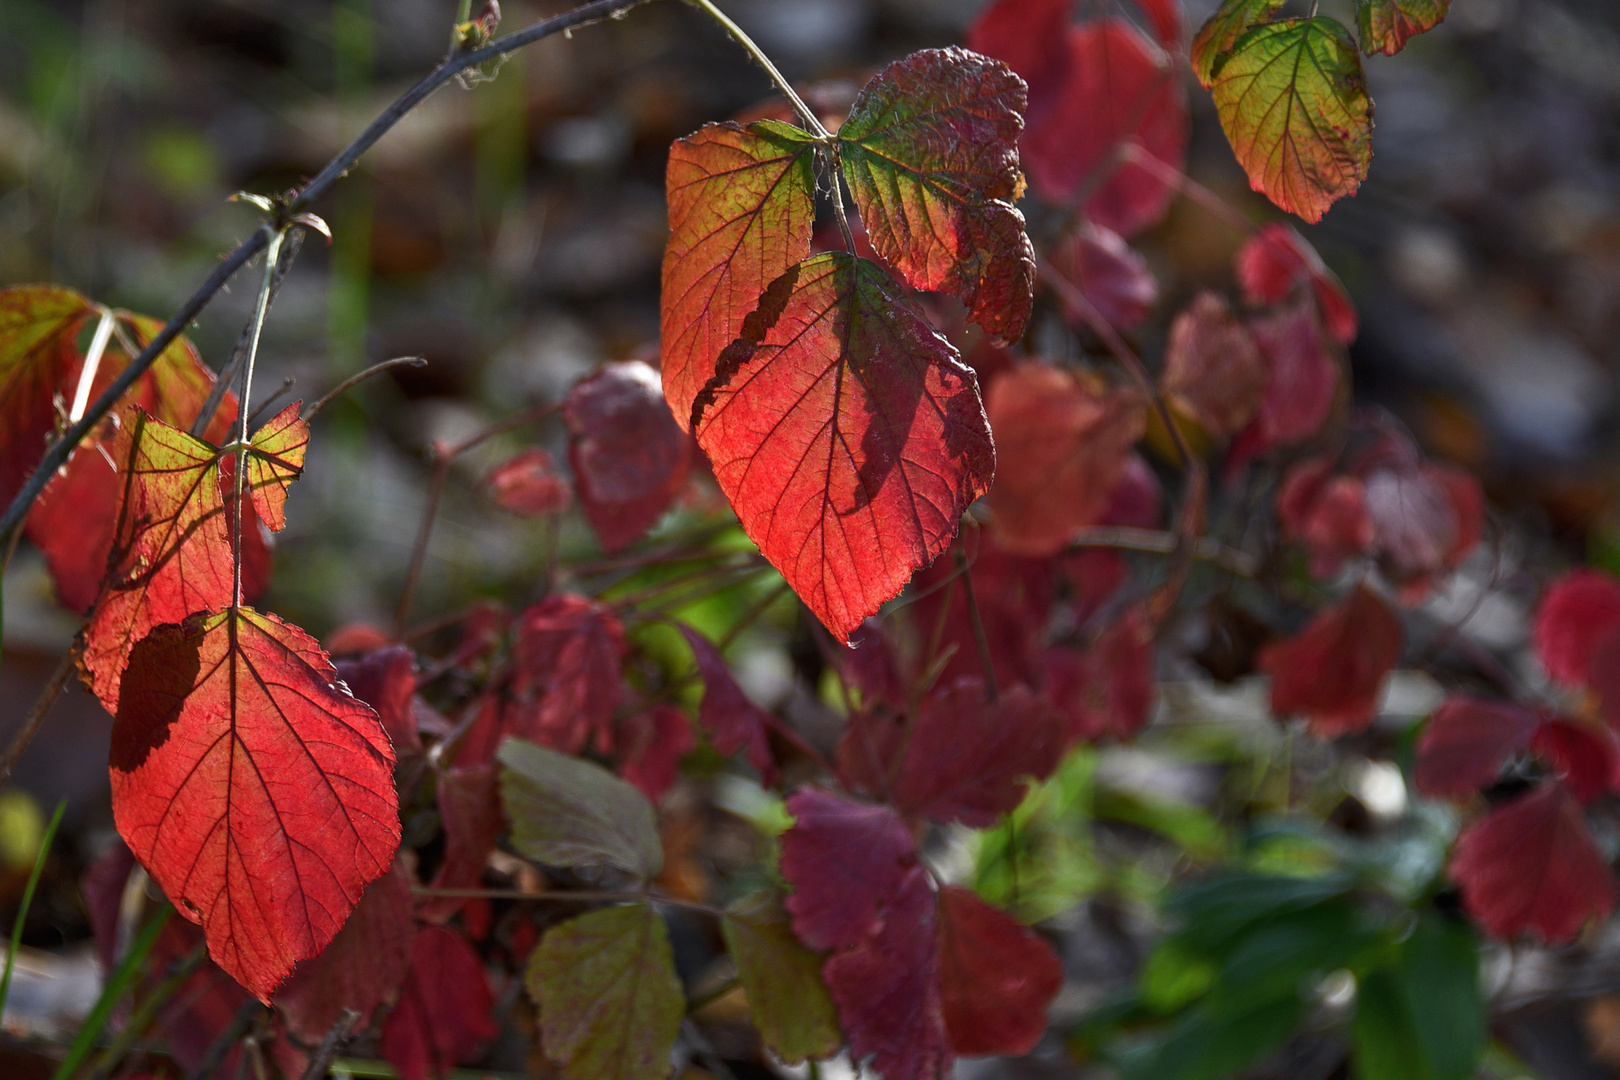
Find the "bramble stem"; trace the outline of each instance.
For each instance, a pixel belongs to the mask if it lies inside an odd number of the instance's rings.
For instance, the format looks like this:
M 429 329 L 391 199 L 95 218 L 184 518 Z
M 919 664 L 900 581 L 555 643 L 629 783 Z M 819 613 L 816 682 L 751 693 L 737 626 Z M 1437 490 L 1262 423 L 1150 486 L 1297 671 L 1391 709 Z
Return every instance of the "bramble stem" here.
M 233 565 L 234 571 L 233 608 L 242 605 L 242 560 L 241 556 L 243 500 L 246 495 L 247 452 L 249 444 L 250 400 L 256 357 L 281 247 L 285 236 L 285 229 L 275 231 L 268 242 L 265 259 L 265 269 L 258 295 L 242 379 L 242 387 L 239 397 L 239 422 L 237 438 L 235 489 L 235 504 L 233 516 Z
M 395 616 L 395 637 L 402 637 L 414 600 L 414 595 L 420 581 L 429 542 L 454 455 L 449 452 L 440 453 L 436 448 L 434 466 L 422 519 L 414 543 L 405 582 Z
M 711 0 L 688 0 L 712 17 L 735 39 L 766 72 L 793 107 L 813 135 L 820 139 L 830 139 L 831 135 L 822 124 L 819 118 L 799 96 L 791 85 L 759 46 L 732 20 L 717 8 Z
M 361 1015 L 356 1009 L 345 1008 L 310 1058 L 302 1080 L 323 1080 L 328 1074 L 340 1048 L 347 1042 Z
M 62 691 L 75 669 L 78 645 L 74 645 L 65 652 L 57 667 L 52 673 L 40 697 L 30 711 L 0 760 L 0 785 L 4 785 L 8 780 L 16 764 L 42 724 L 43 720 Z
M 398 357 L 380 362 L 365 369 L 344 380 L 303 412 L 302 419 L 308 422 L 334 400 L 359 383 L 373 376 L 396 366 L 409 365 L 413 367 L 421 367 L 427 365 L 427 359 L 419 356 Z

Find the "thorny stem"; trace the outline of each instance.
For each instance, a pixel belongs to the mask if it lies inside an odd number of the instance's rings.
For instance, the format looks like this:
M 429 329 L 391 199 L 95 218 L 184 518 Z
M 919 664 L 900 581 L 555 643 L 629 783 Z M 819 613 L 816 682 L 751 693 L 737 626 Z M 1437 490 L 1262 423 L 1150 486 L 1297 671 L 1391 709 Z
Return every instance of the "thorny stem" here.
M 44 689 L 5 751 L 4 757 L 0 759 L 0 785 L 4 785 L 8 780 L 17 762 L 39 729 L 43 721 L 76 668 L 78 645 L 76 644 L 65 652 L 57 667 L 50 676 Z
M 429 897 L 558 902 L 615 902 L 654 903 L 683 908 L 718 917 L 725 915 L 722 910 L 711 905 L 654 892 L 583 890 L 578 891 L 548 890 L 533 892 L 510 889 L 411 887 L 411 895 L 418 897 Z
M 239 424 L 236 442 L 235 506 L 233 516 L 234 585 L 233 590 L 233 608 L 242 605 L 242 523 L 244 515 L 243 500 L 246 494 L 247 453 L 249 445 L 250 397 L 257 353 L 264 320 L 268 309 L 272 284 L 282 244 L 285 237 L 285 230 L 278 230 L 271 236 L 266 250 L 265 269 L 257 301 L 244 368 L 239 403 Z
M 993 704 L 999 696 L 989 644 L 973 588 L 970 568 L 964 553 L 958 543 L 955 556 L 960 575 L 965 604 L 983 675 L 987 700 Z
M 334 400 L 359 383 L 377 374 L 397 366 L 424 367 L 428 360 L 419 356 L 406 356 L 386 360 L 365 369 L 344 380 L 303 412 L 302 419 L 309 421 Z
M 342 1046 L 346 1043 L 361 1015 L 353 1008 L 345 1008 L 311 1057 L 303 1074 L 303 1080 L 323 1080 L 327 1075 Z
M 716 20 L 750 55 L 762 67 L 788 100 L 813 135 L 822 140 L 830 139 L 831 135 L 822 124 L 819 118 L 799 96 L 791 85 L 763 51 L 735 22 L 717 8 L 711 0 L 688 0 Z
M 556 33 L 614 17 L 651 0 L 595 0 L 501 38 L 482 49 L 450 56 L 392 103 L 383 113 L 280 208 L 282 219 L 289 219 L 321 195 L 412 109 L 461 72 Z M 49 447 L 36 468 L 0 518 L 0 538 L 16 531 L 34 501 L 74 448 L 198 315 L 241 267 L 266 247 L 273 229 L 266 225 L 239 243 L 99 398 L 86 409 L 85 415 Z

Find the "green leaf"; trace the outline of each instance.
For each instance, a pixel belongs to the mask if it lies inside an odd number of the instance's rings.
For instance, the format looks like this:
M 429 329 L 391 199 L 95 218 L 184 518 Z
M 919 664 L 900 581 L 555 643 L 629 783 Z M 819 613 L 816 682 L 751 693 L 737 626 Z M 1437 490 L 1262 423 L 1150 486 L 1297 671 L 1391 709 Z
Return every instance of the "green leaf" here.
M 1467 924 L 1432 911 L 1422 915 L 1412 935 L 1402 946 L 1396 966 L 1367 974 L 1360 982 L 1352 1034 L 1355 1075 L 1363 1080 L 1460 1080 L 1472 1076 L 1487 1044 L 1486 1012 L 1479 984 L 1479 957 L 1474 933 Z
M 960 48 L 921 50 L 884 69 L 863 88 L 838 135 L 840 164 L 873 246 L 915 288 L 956 294 L 968 307 L 969 317 L 995 336 L 1014 342 L 1021 336 L 1031 310 L 1035 270 L 1034 253 L 1015 203 L 1023 189 L 1017 148 L 1026 102 L 1026 84 L 1003 63 Z
M 670 1055 L 686 1006 L 664 923 L 649 904 L 635 904 L 595 911 L 551 928 L 533 953 L 524 981 L 541 1014 L 542 1040 L 547 1054 L 571 1080 L 663 1080 L 670 1072 Z
M 1225 1080 L 1281 1042 L 1294 1028 L 1304 1014 L 1305 1004 L 1297 995 L 1265 1002 L 1236 1013 L 1218 1012 L 1199 1007 L 1182 1015 L 1163 1039 L 1131 1055 L 1121 1062 L 1121 1072 L 1127 1080 Z
M 502 764 L 501 791 L 506 813 L 513 824 L 512 841 L 520 853 L 541 863 L 566 867 L 605 865 L 622 869 L 643 881 L 652 880 L 662 865 L 663 854 L 651 803 L 633 786 L 593 763 L 564 755 L 525 740 L 508 739 L 497 753 Z
M 1443 21 L 1448 12 L 1451 0 L 1357 0 L 1361 46 L 1369 55 L 1378 51 L 1390 56 L 1400 51 L 1411 37 L 1428 31 Z
M 842 1042 L 833 1002 L 820 975 L 822 957 L 803 946 L 792 932 L 791 925 L 775 894 L 760 891 L 733 904 L 720 925 L 745 993 L 753 1020 L 768 1048 L 786 1063 L 833 1056 Z
M 1214 75 L 1213 95 L 1222 126 L 1253 187 L 1280 207 L 1314 223 L 1338 198 L 1355 193 L 1370 166 L 1373 105 L 1366 90 L 1359 52 L 1345 27 L 1329 17 L 1277 21 L 1248 31 L 1235 43 L 1231 54 Z
M 1206 88 L 1210 87 L 1237 40 L 1254 27 L 1269 20 L 1283 5 L 1286 0 L 1226 0 L 1204 24 L 1192 42 L 1190 50 L 1193 69 L 1201 84 Z
M 1254 926 L 1289 913 L 1315 907 L 1344 894 L 1350 886 L 1344 877 L 1334 876 L 1311 879 L 1276 875 L 1239 873 L 1220 876 L 1181 890 L 1168 903 L 1168 913 L 1186 926 L 1178 936 L 1192 948 L 1213 956 L 1226 956 Z
M 1018 808 L 1002 824 L 979 834 L 973 890 L 993 905 L 1009 911 L 1025 923 L 1034 923 L 1066 911 L 1101 885 L 1104 876 L 1096 861 L 1091 836 L 1091 810 L 1097 754 L 1088 747 L 1079 747 L 1047 782 L 1033 787 Z

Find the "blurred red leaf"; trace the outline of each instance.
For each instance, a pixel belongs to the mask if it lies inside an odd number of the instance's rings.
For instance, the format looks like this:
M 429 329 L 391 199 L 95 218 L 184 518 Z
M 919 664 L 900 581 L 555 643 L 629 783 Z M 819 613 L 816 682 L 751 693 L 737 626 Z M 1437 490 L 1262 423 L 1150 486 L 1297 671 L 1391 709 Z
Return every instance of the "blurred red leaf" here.
M 1591 677 L 1594 648 L 1605 636 L 1620 629 L 1620 581 L 1599 571 L 1583 568 L 1571 572 L 1552 584 L 1544 594 L 1536 614 L 1533 635 L 1536 651 L 1542 663 L 1554 679 L 1571 686 L 1585 685 Z
M 512 703 L 506 730 L 570 754 L 580 754 L 593 739 L 598 752 L 609 753 L 613 746 L 613 714 L 622 697 L 620 669 L 627 652 L 622 624 L 608 607 L 576 594 L 557 593 L 526 609 L 519 617 L 513 653 Z
M 1364 585 L 1358 585 L 1342 602 L 1317 614 L 1297 637 L 1267 646 L 1260 653 L 1259 666 L 1272 677 L 1271 708 L 1277 716 L 1304 713 L 1317 734 L 1329 738 L 1365 729 L 1373 719 L 1384 680 L 1401 657 L 1404 639 L 1401 622 L 1386 603 Z
M 882 621 L 869 618 L 850 640 L 847 648 L 839 653 L 840 669 L 843 679 L 861 694 L 863 704 L 869 707 L 884 704 L 898 712 L 907 707 L 906 678 L 895 644 Z
M 875 251 L 914 288 L 951 293 L 963 300 L 970 318 L 995 337 L 1012 342 L 1021 337 L 1031 309 L 1036 264 L 1022 215 L 1012 205 L 1023 192 L 1017 145 L 1026 105 L 1026 85 L 1004 63 L 955 47 L 917 51 L 884 69 L 862 89 L 838 134 L 839 163 Z
M 271 616 L 244 608 L 199 614 L 153 631 L 131 651 L 113 729 L 110 768 L 115 823 L 134 853 L 185 916 L 203 926 L 215 961 L 264 1002 L 298 961 L 318 954 L 337 933 L 366 885 L 390 867 L 400 838 L 393 751 L 373 710 L 332 686 L 336 672 L 313 638 Z
M 133 854 L 121 838 L 115 837 L 106 849 L 91 865 L 81 879 L 81 889 L 103 975 L 110 975 L 117 965 L 118 931 L 123 894 L 136 861 Z
M 1295 465 L 1285 477 L 1276 499 L 1276 512 L 1285 536 L 1306 546 L 1311 554 L 1310 573 L 1322 579 L 1336 573 L 1346 559 L 1362 554 L 1371 548 L 1376 536 L 1374 520 L 1368 511 L 1365 485 L 1357 478 L 1333 474 L 1335 462 L 1330 458 L 1317 458 Z
M 336 661 L 335 666 L 338 676 L 357 699 L 373 707 L 396 748 L 421 749 L 413 705 L 416 682 L 416 655 L 405 645 L 391 644 L 358 657 Z
M 1315 312 L 1307 305 L 1297 305 L 1250 321 L 1250 331 L 1269 367 L 1266 388 L 1255 421 L 1265 447 L 1301 442 L 1315 435 L 1327 421 L 1339 388 L 1339 364 L 1322 336 Z
M 904 813 L 944 823 L 957 821 L 971 828 L 986 828 L 1023 801 L 1027 780 L 1043 781 L 1058 764 L 1068 743 L 1062 720 L 1050 702 L 1018 684 L 1004 689 L 994 701 L 988 701 L 982 679 L 962 678 L 935 690 L 923 702 L 913 719 L 891 795 L 893 804 Z
M 696 665 L 705 685 L 705 693 L 699 710 L 699 722 L 708 734 L 717 752 L 728 755 L 745 749 L 748 762 L 759 772 L 765 786 L 774 786 L 777 776 L 776 765 L 768 739 L 769 717 L 748 699 L 733 677 L 718 649 L 696 629 L 683 624 L 680 629 L 693 652 Z
M 1046 942 L 1012 917 L 990 906 L 966 889 L 947 885 L 939 891 L 940 993 L 943 1016 L 954 1052 L 967 1056 L 1027 1054 L 1046 1030 L 1046 1010 L 1064 981 L 1061 963 Z
M 1066 81 L 1068 64 L 1068 38 L 1073 0 L 996 0 L 986 6 L 966 32 L 965 42 L 970 49 L 1004 61 L 1027 82 L 1028 88 L 1028 107 L 1025 118 L 1031 119 L 1045 112 Z
M 989 644 L 994 671 L 999 682 L 1039 685 L 1042 668 L 1039 645 L 1051 616 L 1057 584 L 1058 560 L 1025 558 L 1007 553 L 991 536 L 981 534 L 976 548 L 965 538 L 978 608 Z M 942 559 L 918 575 L 912 609 L 922 634 L 930 634 L 943 619 L 942 649 L 954 649 L 940 677 L 951 678 L 981 674 L 974 636 L 962 587 L 954 561 Z
M 493 1015 L 494 999 L 481 960 L 459 935 L 437 926 L 420 927 L 411 948 L 410 967 L 398 1003 L 383 1025 L 381 1055 L 399 1071 L 402 1080 L 438 1080 L 456 1066 L 474 1059 L 484 1044 L 499 1033 Z
M 662 269 L 662 384 L 675 419 L 682 430 L 689 424 L 693 401 L 713 374 L 722 352 L 741 334 L 745 320 L 769 285 L 808 254 L 814 222 L 814 144 L 806 131 L 769 119 L 743 127 L 733 123 L 711 124 L 671 145 L 666 180 L 670 233 Z
M 949 1073 L 953 1055 L 945 1028 L 939 990 L 939 958 L 935 898 L 925 869 L 916 865 L 902 875 L 883 898 L 873 926 L 860 939 L 829 957 L 822 972 L 838 1009 L 852 1059 L 872 1058 L 872 1066 L 887 1080 L 934 1080 Z
M 881 926 L 880 907 L 900 883 L 916 856 L 912 838 L 900 816 L 890 807 L 858 804 L 836 795 L 814 789 L 804 789 L 787 800 L 787 807 L 796 822 L 782 837 L 781 872 L 796 891 L 783 904 L 793 918 L 794 931 L 807 946 L 822 951 L 854 945 Z
M 569 456 L 582 509 L 606 550 L 615 552 L 642 537 L 667 510 L 686 481 L 691 459 L 690 442 L 663 399 L 658 373 L 641 361 L 613 362 L 572 389 L 562 410 L 569 433 Z
M 252 998 L 242 987 L 214 963 L 206 961 L 187 978 L 173 995 L 171 1008 L 163 1015 L 163 1037 L 176 1063 L 189 1072 L 199 1068 L 222 1033 L 228 1029 L 239 1012 Z M 185 920 L 169 918 L 159 933 L 147 961 L 148 971 L 159 973 L 176 968 L 203 940 L 203 932 Z M 219 1071 L 233 1075 L 242 1062 L 242 1051 L 239 1046 L 226 1054 L 217 1066 Z
M 1121 330 L 1133 329 L 1144 321 L 1158 300 L 1158 284 L 1144 258 L 1130 247 L 1120 235 L 1108 228 L 1086 221 L 1052 249 L 1048 257 L 1054 271 L 1068 280 L 1085 296 L 1108 323 Z M 1083 314 L 1071 312 L 1067 315 L 1076 328 L 1084 330 L 1090 324 Z
M 345 925 L 318 957 L 301 962 L 275 996 L 275 1002 L 293 1032 L 309 1044 L 317 1044 L 334 1027 L 346 1007 L 361 1013 L 354 1030 L 368 1029 L 373 1010 L 394 1000 L 409 968 L 414 930 L 409 874 L 397 859 L 392 870 L 368 885 Z
M 1282 222 L 1274 222 L 1264 227 L 1244 244 L 1236 256 L 1236 271 L 1248 302 L 1258 305 L 1279 304 L 1289 299 L 1297 282 L 1304 281 L 1311 286 L 1325 329 L 1340 342 L 1347 345 L 1354 340 L 1358 327 L 1357 314 L 1340 280 L 1325 264 L 1313 246 L 1292 227 Z
M 694 405 L 697 436 L 746 533 L 840 642 L 950 543 L 965 507 L 987 489 L 995 466 L 995 453 L 973 375 L 900 287 L 872 262 L 832 253 L 805 261 L 774 282 Z
M 1551 945 L 1573 938 L 1586 922 L 1606 918 L 1615 905 L 1616 883 L 1611 869 L 1588 832 L 1575 796 L 1562 784 L 1553 781 L 1497 809 L 1463 830 L 1455 845 L 1449 869 L 1462 890 L 1465 908 L 1495 937 L 1509 939 L 1527 931 Z
M 444 857 L 431 883 L 434 888 L 475 888 L 481 885 L 484 867 L 505 826 L 494 765 L 486 763 L 455 768 L 440 772 L 437 777 L 437 803 L 444 832 Z M 463 907 L 462 899 L 441 897 L 423 899 L 419 909 L 422 919 L 442 923 Z
M 566 479 L 559 475 L 551 455 L 542 449 L 532 448 L 520 452 L 493 468 L 482 481 L 496 505 L 514 514 L 525 517 L 537 517 L 565 509 L 571 500 L 571 490 Z
M 1142 605 L 1132 605 L 1099 635 L 1095 642 L 1084 651 L 1059 646 L 1046 651 L 1049 696 L 1068 720 L 1068 742 L 1079 740 L 1094 742 L 1111 736 L 1122 741 L 1134 737 L 1149 720 L 1156 695 L 1153 631 Z
M 1182 40 L 1182 15 L 1179 0 L 1136 0 L 1138 6 L 1147 17 L 1155 32 L 1159 44 L 1173 53 Z
M 653 803 L 657 803 L 678 778 L 680 758 L 696 745 L 689 720 L 681 710 L 669 705 L 658 705 L 629 716 L 622 725 L 620 735 L 621 751 L 619 775 L 633 784 Z
M 1224 298 L 1204 290 L 1174 319 L 1170 330 L 1160 388 L 1177 408 L 1197 421 L 1213 438 L 1226 438 L 1240 431 L 1259 411 L 1268 383 L 1268 366 L 1247 328 L 1234 316 Z
M 1620 747 L 1613 732 L 1607 727 L 1572 719 L 1553 717 L 1542 722 L 1531 740 L 1531 749 L 1549 765 L 1582 804 L 1590 803 L 1611 788 L 1616 778 L 1616 768 L 1620 761 Z
M 993 430 L 997 432 L 997 478 L 989 496 L 994 540 L 1010 553 L 1028 556 L 1050 555 L 1062 550 L 1078 529 L 1096 523 L 1108 507 L 1112 493 L 1123 473 L 1127 455 L 1146 430 L 1146 405 L 1141 393 L 1132 388 L 1109 388 L 1095 377 L 1081 377 L 1044 362 L 1025 362 L 998 377 L 989 389 L 988 410 Z
M 1539 720 L 1531 710 L 1517 703 L 1490 701 L 1463 696 L 1449 697 L 1430 718 L 1415 746 L 1412 783 L 1420 793 L 1436 798 L 1465 798 L 1496 783 L 1506 759 L 1528 747 Z

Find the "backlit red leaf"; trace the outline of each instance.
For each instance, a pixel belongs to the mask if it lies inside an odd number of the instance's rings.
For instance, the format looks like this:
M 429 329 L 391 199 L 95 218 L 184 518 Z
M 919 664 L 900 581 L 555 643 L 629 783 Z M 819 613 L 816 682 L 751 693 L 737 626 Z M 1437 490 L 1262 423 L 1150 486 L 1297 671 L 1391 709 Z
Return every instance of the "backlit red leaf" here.
M 337 661 L 335 665 L 338 676 L 357 699 L 373 707 L 396 748 L 422 749 L 413 708 L 416 683 L 416 657 L 407 646 L 391 644 L 358 657 Z
M 744 127 L 733 123 L 712 124 L 671 146 L 666 178 L 670 234 L 663 261 L 661 338 L 663 387 L 675 419 L 683 429 L 688 425 L 693 400 L 711 377 L 721 353 L 736 339 L 767 286 L 807 255 L 814 222 L 814 144 L 806 131 L 767 119 Z
M 0 291 L 0 504 L 9 504 L 40 460 L 56 427 L 55 397 L 71 401 L 82 360 L 75 341 L 94 309 L 85 298 L 72 290 L 51 286 L 20 286 Z
M 874 264 L 843 254 L 827 254 L 805 261 L 774 282 L 694 405 L 695 432 L 745 532 L 840 642 L 948 545 L 968 504 L 987 490 L 995 465 L 994 449 L 973 374 L 899 286 Z
M 244 607 L 195 616 L 154 630 L 132 650 L 113 729 L 110 768 L 115 822 L 131 849 L 184 915 L 204 927 L 214 961 L 264 1001 L 298 961 L 318 954 L 337 933 L 368 883 L 389 869 L 400 837 L 392 746 L 374 711 L 331 685 L 336 673 L 317 644 L 299 629 Z
M 769 717 L 746 696 L 731 674 L 720 652 L 699 631 L 683 624 L 681 630 L 693 652 L 696 665 L 705 685 L 705 693 L 700 707 L 699 721 L 719 753 L 729 755 L 745 749 L 747 761 L 759 772 L 766 786 L 774 786 L 777 772 L 768 737 Z
M 1233 44 L 1230 55 L 1214 69 L 1212 91 L 1221 124 L 1253 187 L 1284 209 L 1314 223 L 1340 197 L 1354 194 L 1367 175 L 1371 156 L 1372 103 L 1367 93 L 1357 45 L 1342 25 L 1327 16 L 1270 22 L 1245 32 Z
M 1179 410 L 1193 418 L 1214 438 L 1226 438 L 1240 431 L 1259 410 L 1268 382 L 1268 366 L 1247 328 L 1234 316 L 1224 298 L 1204 290 L 1172 322 L 1160 388 Z
M 1539 720 L 1531 710 L 1517 703 L 1489 701 L 1463 696 L 1449 697 L 1429 720 L 1415 746 L 1412 781 L 1419 792 L 1432 797 L 1463 798 L 1494 785 L 1507 759 L 1527 748 Z
M 970 318 L 995 337 L 1010 341 L 1021 337 L 1031 309 L 1035 263 L 1022 215 L 1012 206 L 1022 192 L 1017 145 L 1026 104 L 1026 85 L 1004 63 L 955 47 L 918 51 L 883 70 L 862 89 L 838 135 L 841 168 L 875 251 L 915 288 L 952 293 L 964 300 Z
M 1534 642 L 1539 659 L 1553 678 L 1572 686 L 1584 685 L 1590 677 L 1594 647 L 1606 635 L 1620 628 L 1620 581 L 1596 570 L 1578 569 L 1561 578 L 1548 588 L 1537 610 L 1534 628 Z
M 1067 74 L 1067 43 L 1073 0 L 996 0 L 985 7 L 966 33 L 965 40 L 969 48 L 1004 61 L 1027 82 L 1029 89 L 1029 115 L 1033 116 L 1044 110 L 1053 94 L 1060 89 Z
M 284 505 L 289 487 L 301 475 L 309 434 L 308 423 L 299 417 L 300 402 L 294 402 L 260 427 L 252 436 L 253 452 L 247 455 L 248 481 L 254 505 L 260 519 L 273 531 L 279 531 L 285 527 Z
M 852 1058 L 872 1058 L 872 1066 L 886 1080 L 932 1080 L 948 1074 L 953 1057 L 945 1027 L 939 991 L 939 948 L 935 899 L 925 869 L 915 866 L 903 875 L 879 906 L 873 928 L 856 943 L 835 953 L 826 963 L 822 972 L 839 1012 Z
M 986 828 L 1017 806 L 1026 792 L 1026 780 L 1043 781 L 1057 765 L 1068 743 L 1062 720 L 1050 702 L 1019 685 L 1003 689 L 994 702 L 988 701 L 982 679 L 960 679 L 929 694 L 914 717 L 891 795 L 894 804 L 901 812 L 941 822 L 959 822 L 972 828 Z
M 414 931 L 409 874 L 397 860 L 393 869 L 370 884 L 339 933 L 319 956 L 301 963 L 274 998 L 290 1029 L 307 1043 L 316 1044 L 334 1027 L 345 1007 L 361 1013 L 355 1030 L 368 1028 L 374 1008 L 394 1001 L 410 965 Z
M 1482 530 L 1483 499 L 1476 479 L 1462 470 L 1446 465 L 1420 464 L 1407 468 L 1373 469 L 1364 475 L 1366 510 L 1372 522 L 1382 570 L 1391 581 L 1403 587 L 1403 598 L 1420 598 L 1434 576 L 1453 569 L 1477 543 Z
M 642 537 L 667 510 L 685 482 L 691 464 L 690 442 L 661 396 L 657 372 L 639 360 L 607 364 L 600 372 L 572 388 L 562 413 L 569 432 L 569 456 L 582 509 L 606 550 L 616 551 Z
M 1094 376 L 1073 374 L 1043 362 L 1026 362 L 997 377 L 988 391 L 988 413 L 997 438 L 998 475 L 989 497 L 993 537 L 1008 552 L 1026 556 L 1051 555 L 1065 547 L 1078 529 L 1098 522 L 1125 467 L 1126 456 L 1146 430 L 1146 404 L 1140 392 L 1130 388 L 1110 388 Z
M 1008 915 L 988 905 L 970 891 L 948 885 L 939 891 L 940 995 L 945 1025 L 955 1052 L 967 1056 L 1028 1054 L 1046 1029 L 1046 1010 L 1063 983 L 1061 962 L 1043 939 Z
M 1541 722 L 1531 741 L 1531 748 L 1550 767 L 1582 804 L 1590 803 L 1609 789 L 1615 780 L 1616 766 L 1620 759 L 1620 749 L 1615 735 L 1608 727 L 1573 719 L 1554 717 Z
M 1495 937 L 1509 939 L 1526 932 L 1550 944 L 1570 940 L 1588 921 L 1605 919 L 1615 905 L 1616 885 L 1613 872 L 1588 833 L 1576 797 L 1561 783 L 1549 783 L 1495 810 L 1463 831 L 1454 848 L 1449 874 L 1461 886 L 1465 908 Z
M 593 738 L 598 752 L 608 753 L 613 747 L 613 713 L 622 697 L 620 669 L 627 652 L 621 623 L 608 607 L 576 594 L 558 593 L 528 608 L 519 617 L 513 656 L 513 701 L 508 722 L 509 731 L 570 754 L 579 754 Z
M 1316 299 L 1324 326 L 1341 344 L 1348 344 L 1355 339 L 1358 327 L 1357 314 L 1340 280 L 1324 263 L 1314 247 L 1289 225 L 1275 221 L 1264 227 L 1243 245 L 1236 257 L 1237 274 L 1249 303 L 1260 305 L 1278 304 L 1288 299 L 1296 283 L 1302 280 L 1309 284 Z
M 571 500 L 571 490 L 566 480 L 558 474 L 552 456 L 542 449 L 535 448 L 520 452 L 493 468 L 483 481 L 493 502 L 509 512 L 526 517 L 536 517 L 563 510 Z
M 808 788 L 792 796 L 786 804 L 796 823 L 782 837 L 781 871 L 796 891 L 784 902 L 800 940 L 812 948 L 822 951 L 854 945 L 880 927 L 880 906 L 899 885 L 916 854 L 911 836 L 898 814 L 888 807 L 858 804 L 832 794 Z
M 1313 576 L 1324 578 L 1335 574 L 1346 559 L 1362 554 L 1371 548 L 1376 537 L 1376 524 L 1368 511 L 1366 488 L 1359 478 L 1334 474 L 1333 459 L 1323 458 L 1303 462 L 1289 471 L 1277 496 L 1276 511 L 1285 536 L 1306 546 L 1311 556 L 1310 569 Z
M 696 745 L 690 723 L 683 711 L 670 705 L 658 705 L 626 718 L 620 731 L 621 753 L 619 775 L 633 784 L 652 802 L 657 803 L 678 778 L 681 757 Z
M 1317 735 L 1332 737 L 1365 729 L 1373 719 L 1385 678 L 1400 658 L 1405 636 L 1400 622 L 1389 606 L 1365 585 L 1358 585 L 1342 602 L 1317 614 L 1298 636 L 1263 648 L 1258 665 L 1272 677 L 1271 706 L 1277 716 L 1305 713 Z
M 484 867 L 505 827 L 494 765 L 485 764 L 449 769 L 437 775 L 437 803 L 444 832 L 444 857 L 431 883 L 434 888 L 476 888 L 481 884 Z M 419 910 L 425 920 L 440 922 L 449 919 L 464 903 L 458 898 L 429 898 L 423 901 Z
M 1309 305 L 1300 304 L 1250 322 L 1250 331 L 1268 365 L 1268 378 L 1255 423 L 1263 443 L 1267 447 L 1301 442 L 1315 435 L 1328 419 L 1340 386 L 1339 362 L 1323 336 L 1314 311 Z
M 499 1034 L 493 1015 L 494 998 L 481 961 L 461 936 L 443 928 L 430 926 L 418 929 L 411 949 L 409 970 L 398 1003 L 385 1022 L 381 1043 L 382 1057 L 395 1067 L 403 1080 L 440 1080 L 454 1067 L 475 1060 L 484 1044 Z
M 1426 32 L 1442 22 L 1448 12 L 1451 0 L 1360 0 L 1357 5 L 1362 49 L 1369 54 L 1376 52 L 1392 55 L 1400 51 L 1411 37 Z
M 1131 248 L 1119 234 L 1088 221 L 1053 248 L 1048 257 L 1054 271 L 1062 276 L 1084 295 L 1108 323 L 1121 330 L 1133 329 L 1144 321 L 1158 300 L 1158 284 L 1144 258 Z M 1090 323 L 1083 313 L 1070 312 L 1068 318 L 1079 329 L 1085 329 Z
M 1156 696 L 1153 633 L 1145 610 L 1139 604 L 1126 609 L 1084 652 L 1060 646 L 1047 651 L 1048 694 L 1068 720 L 1068 740 L 1095 742 L 1110 737 L 1128 741 L 1149 721 Z

